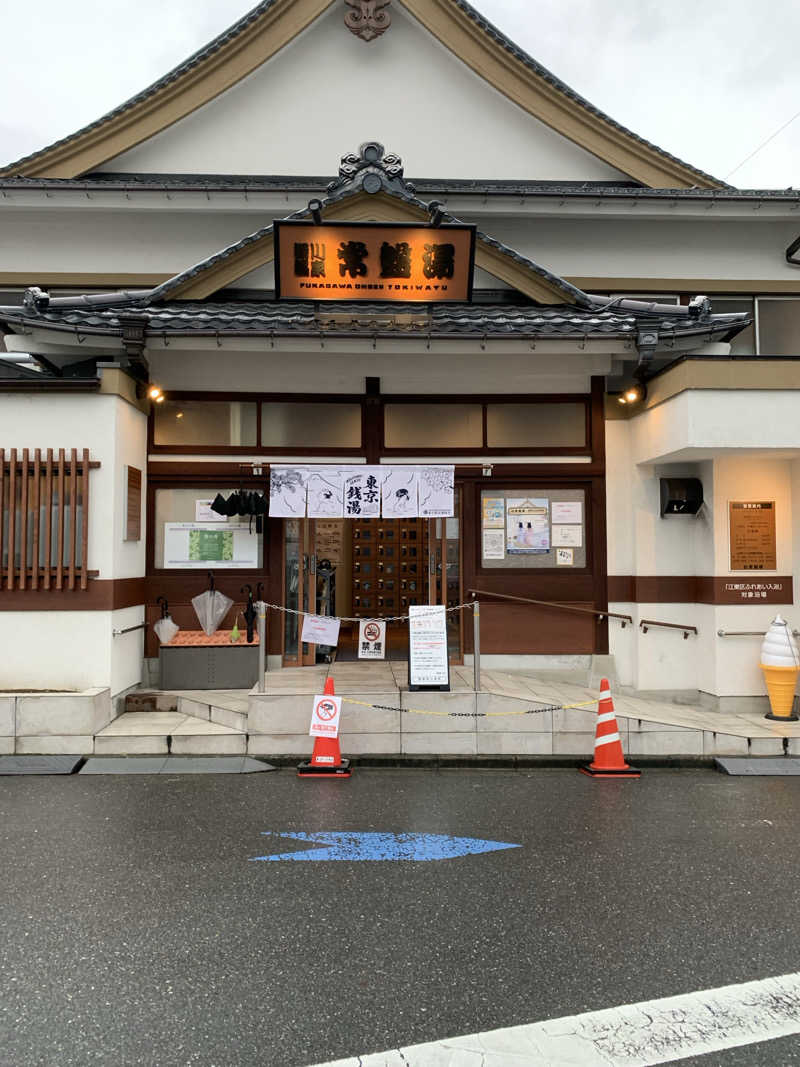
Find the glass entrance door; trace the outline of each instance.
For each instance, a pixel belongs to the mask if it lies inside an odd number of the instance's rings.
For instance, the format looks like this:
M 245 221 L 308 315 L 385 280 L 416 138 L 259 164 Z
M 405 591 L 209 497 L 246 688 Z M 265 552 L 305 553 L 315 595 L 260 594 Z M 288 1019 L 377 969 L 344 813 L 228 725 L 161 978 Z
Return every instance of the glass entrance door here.
M 288 611 L 284 614 L 283 649 L 283 666 L 302 666 L 313 665 L 316 661 L 316 645 L 301 642 L 302 616 L 293 612 L 316 612 L 316 559 L 314 549 L 315 519 L 285 519 L 284 524 L 284 604 Z
M 428 553 L 427 567 L 428 579 L 428 603 L 453 608 L 463 602 L 462 589 L 461 542 L 460 531 L 460 492 L 457 488 L 454 499 L 454 517 L 427 519 L 428 529 L 427 545 Z M 451 663 L 459 664 L 463 662 L 463 611 L 448 611 L 447 619 L 448 649 Z

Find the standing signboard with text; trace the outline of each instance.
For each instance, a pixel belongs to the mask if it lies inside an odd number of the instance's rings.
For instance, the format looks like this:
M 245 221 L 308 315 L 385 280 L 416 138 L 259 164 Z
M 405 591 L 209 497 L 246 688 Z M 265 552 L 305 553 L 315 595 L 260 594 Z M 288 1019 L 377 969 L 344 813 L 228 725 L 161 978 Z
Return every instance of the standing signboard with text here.
M 427 690 L 450 691 L 449 662 L 446 621 L 446 610 L 444 606 L 409 606 L 409 691 Z

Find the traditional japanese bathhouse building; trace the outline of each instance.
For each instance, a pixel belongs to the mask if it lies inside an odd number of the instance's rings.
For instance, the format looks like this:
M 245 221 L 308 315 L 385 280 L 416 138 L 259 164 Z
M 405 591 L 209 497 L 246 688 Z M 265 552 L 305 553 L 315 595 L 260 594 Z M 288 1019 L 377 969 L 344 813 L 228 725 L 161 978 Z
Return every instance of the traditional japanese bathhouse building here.
M 181 628 L 198 628 L 191 600 L 207 587 L 207 571 L 236 604 L 223 626 L 230 628 L 250 586 L 274 606 L 353 617 L 401 617 L 412 604 L 482 602 L 481 652 L 488 662 L 563 667 L 597 661 L 634 689 L 700 692 L 715 698 L 763 695 L 756 644 L 719 633 L 763 630 L 777 610 L 798 622 L 793 581 L 800 557 L 800 432 L 797 411 L 800 274 L 792 255 L 800 203 L 797 192 L 735 190 L 621 127 L 517 47 L 463 0 L 266 0 L 186 62 L 97 122 L 1 171 L 0 319 L 6 355 L 0 362 L 0 592 L 1 688 L 109 688 L 114 696 L 150 678 L 158 642 L 151 628 L 162 595 Z M 379 480 L 403 471 L 415 499 L 403 515 L 386 504 L 376 513 L 348 507 L 345 477 L 363 466 Z M 260 514 L 252 498 L 228 517 L 211 510 L 215 499 L 265 492 L 274 475 L 304 484 L 304 508 Z M 269 631 L 270 665 L 312 664 L 320 650 L 299 640 L 297 616 L 273 611 Z M 473 651 L 471 613 L 449 614 L 450 658 L 467 663 Z M 418 487 L 435 470 L 453 486 L 452 505 L 426 515 Z M 309 477 L 335 484 L 333 510 L 312 499 Z M 354 654 L 354 631 L 343 628 L 340 655 Z M 402 652 L 402 626 L 389 639 Z

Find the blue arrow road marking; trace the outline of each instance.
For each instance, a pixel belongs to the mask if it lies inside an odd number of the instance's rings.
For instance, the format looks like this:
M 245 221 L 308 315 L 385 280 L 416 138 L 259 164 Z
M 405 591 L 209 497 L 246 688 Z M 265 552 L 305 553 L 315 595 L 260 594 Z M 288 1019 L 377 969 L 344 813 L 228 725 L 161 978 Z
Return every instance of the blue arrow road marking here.
M 306 842 L 327 847 L 253 857 L 252 861 L 432 861 L 522 847 L 517 844 L 445 835 L 414 833 L 404 834 L 365 832 L 319 832 L 315 833 L 293 832 L 268 832 L 264 835 Z

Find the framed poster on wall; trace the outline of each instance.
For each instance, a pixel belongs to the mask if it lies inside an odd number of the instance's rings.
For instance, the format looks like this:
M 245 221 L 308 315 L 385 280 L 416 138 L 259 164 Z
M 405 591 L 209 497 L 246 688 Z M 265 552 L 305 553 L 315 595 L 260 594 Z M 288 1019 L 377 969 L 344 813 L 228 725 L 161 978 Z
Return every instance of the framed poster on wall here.
M 775 505 L 775 501 L 762 501 L 758 502 L 729 502 L 730 570 L 777 570 L 777 559 Z

